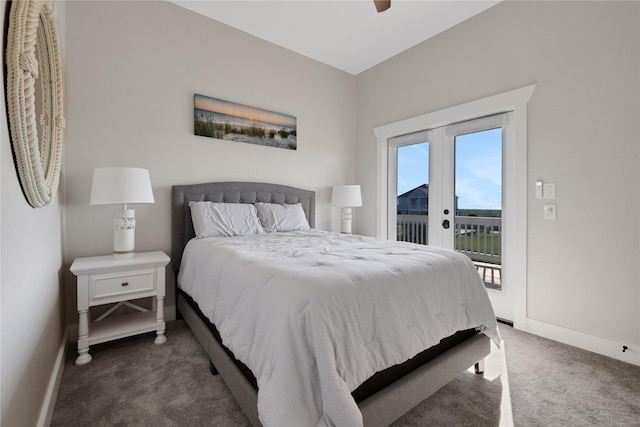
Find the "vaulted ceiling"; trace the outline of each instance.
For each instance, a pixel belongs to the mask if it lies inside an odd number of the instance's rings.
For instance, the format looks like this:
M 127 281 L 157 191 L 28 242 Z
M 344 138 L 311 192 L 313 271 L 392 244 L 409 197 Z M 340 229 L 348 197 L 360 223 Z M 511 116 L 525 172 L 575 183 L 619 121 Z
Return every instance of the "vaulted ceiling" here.
M 170 0 L 176 4 L 293 51 L 355 75 L 497 4 L 501 0 L 392 0 L 390 9 L 378 14 L 372 0 L 293 0 L 283 1 L 261 0 L 252 1 L 244 0 L 225 1 L 221 0 Z

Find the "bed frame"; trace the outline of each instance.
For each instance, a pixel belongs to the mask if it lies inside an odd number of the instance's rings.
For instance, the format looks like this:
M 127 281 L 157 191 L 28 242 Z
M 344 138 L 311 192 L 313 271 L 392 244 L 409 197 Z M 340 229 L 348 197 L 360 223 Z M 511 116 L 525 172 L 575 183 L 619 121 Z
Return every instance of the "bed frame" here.
M 301 203 L 311 228 L 315 226 L 315 192 L 276 184 L 244 182 L 220 182 L 172 186 L 172 260 L 176 278 L 176 297 L 178 312 L 186 321 L 209 356 L 213 367 L 221 376 L 253 426 L 262 426 L 257 412 L 257 390 L 243 374 L 234 360 L 216 338 L 202 317 L 177 290 L 177 275 L 186 243 L 195 236 L 188 205 L 190 201 L 206 201 L 236 203 Z M 434 393 L 464 371 L 475 364 L 476 374 L 484 371 L 484 359 L 490 352 L 490 339 L 483 334 L 479 333 L 448 350 L 359 403 L 365 426 L 387 426 Z

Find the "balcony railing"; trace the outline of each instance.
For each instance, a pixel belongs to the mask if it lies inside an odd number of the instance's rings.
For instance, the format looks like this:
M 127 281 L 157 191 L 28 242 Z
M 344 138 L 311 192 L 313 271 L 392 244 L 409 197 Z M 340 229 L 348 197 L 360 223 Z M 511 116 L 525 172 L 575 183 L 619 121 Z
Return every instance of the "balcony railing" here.
M 502 233 L 501 218 L 460 216 L 456 216 L 454 221 L 455 243 L 455 250 L 467 254 L 474 262 L 487 287 L 494 289 L 501 289 L 501 241 Z M 397 215 L 397 240 L 427 245 L 428 240 L 428 215 Z

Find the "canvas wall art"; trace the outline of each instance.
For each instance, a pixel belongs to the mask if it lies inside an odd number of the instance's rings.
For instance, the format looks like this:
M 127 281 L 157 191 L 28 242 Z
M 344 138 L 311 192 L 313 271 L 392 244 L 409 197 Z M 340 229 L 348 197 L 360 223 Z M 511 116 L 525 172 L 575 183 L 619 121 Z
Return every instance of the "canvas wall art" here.
M 194 94 L 194 131 L 195 135 L 280 148 L 297 150 L 297 122 L 296 117 L 218 99 L 202 95 Z

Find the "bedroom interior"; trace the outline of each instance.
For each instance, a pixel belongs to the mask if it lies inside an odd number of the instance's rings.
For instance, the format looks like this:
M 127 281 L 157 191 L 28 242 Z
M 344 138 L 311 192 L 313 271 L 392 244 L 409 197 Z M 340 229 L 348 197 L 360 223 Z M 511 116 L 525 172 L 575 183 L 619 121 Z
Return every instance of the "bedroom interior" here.
M 76 281 L 69 268 L 75 258 L 112 253 L 111 210 L 89 206 L 92 169 L 115 164 L 149 169 L 156 204 L 137 205 L 136 251 L 171 251 L 171 186 L 216 181 L 272 182 L 316 191 L 316 228 L 340 231 L 340 208 L 330 204 L 333 185 L 355 183 L 361 186 L 363 206 L 353 210 L 353 233 L 376 236 L 376 127 L 535 84 L 527 115 L 526 331 L 625 362 L 632 373 L 640 363 L 640 230 L 636 221 L 640 205 L 640 119 L 640 4 L 636 2 L 526 2 L 506 0 L 358 74 L 344 72 L 168 2 L 56 2 L 65 78 L 65 142 L 60 188 L 52 205 L 38 210 L 28 206 L 20 189 L 10 147 L 6 110 L 2 113 L 1 324 L 2 425 L 47 425 L 53 410 L 69 342 L 77 341 Z M 202 93 L 274 111 L 292 112 L 298 119 L 298 150 L 280 150 L 193 136 L 193 94 Z M 556 221 L 544 221 L 542 203 L 534 197 L 536 180 L 558 182 Z M 174 277 L 167 269 L 166 320 L 175 319 Z M 2 1 L 1 10 L 6 24 L 10 3 Z

